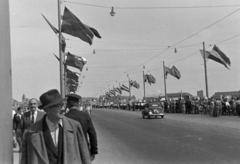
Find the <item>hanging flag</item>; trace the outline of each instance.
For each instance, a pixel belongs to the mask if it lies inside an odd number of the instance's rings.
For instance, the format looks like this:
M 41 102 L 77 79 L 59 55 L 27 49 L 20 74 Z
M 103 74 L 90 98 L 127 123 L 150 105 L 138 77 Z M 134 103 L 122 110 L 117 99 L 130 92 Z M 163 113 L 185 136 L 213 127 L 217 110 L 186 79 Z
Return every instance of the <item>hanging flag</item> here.
M 55 33 L 56 34 L 60 33 L 59 32 L 47 19 L 43 14 L 41 14 L 51 28 Z M 62 51 L 65 52 L 66 44 L 65 38 L 61 33 L 61 41 L 62 47 Z
M 171 75 L 177 78 L 178 79 L 182 78 L 181 77 L 181 75 L 178 69 L 174 66 L 172 66 L 171 71 Z
M 114 90 L 110 90 L 109 93 L 115 96 L 116 94 Z
M 214 46 L 210 53 L 212 55 L 208 56 L 210 57 L 208 58 L 213 60 L 222 64 L 227 68 L 230 69 L 230 67 L 231 63 L 229 58 L 215 45 Z M 213 59 L 218 59 L 216 60 Z
M 66 59 L 65 64 L 69 66 L 71 66 L 75 68 L 78 68 L 81 72 L 83 68 L 83 67 L 87 62 L 87 60 L 85 58 L 71 54 L 69 51 L 66 55 L 67 58 Z
M 148 74 L 148 81 L 150 85 L 151 83 L 154 84 L 156 83 L 156 79 L 150 74 L 149 76 Z
M 206 62 L 208 60 L 210 55 L 211 55 L 210 52 L 205 50 L 205 56 Z M 201 54 L 204 60 L 204 54 L 203 50 L 200 49 Z
M 171 69 L 165 66 L 164 65 L 165 75 L 167 80 L 167 74 L 170 73 L 171 73 Z
M 165 75 L 167 80 L 167 74 L 169 74 L 177 78 L 178 79 L 180 79 L 181 75 L 179 70 L 174 66 L 173 65 L 171 69 L 165 66 L 164 65 L 165 69 Z
M 121 90 L 127 91 L 125 92 L 130 92 L 130 89 L 124 85 L 122 83 Z
M 138 89 L 139 87 L 140 89 L 140 85 L 135 81 L 131 80 L 130 82 L 130 86 L 132 86 Z
M 69 87 L 68 85 L 69 91 L 70 92 L 74 92 L 74 94 L 77 90 L 77 86 L 71 85 Z
M 143 76 L 144 80 L 144 82 L 147 82 L 148 80 L 148 75 L 147 74 Z
M 68 84 L 72 84 L 78 86 L 78 82 L 73 79 L 68 79 L 67 77 L 66 83 Z
M 80 75 L 79 73 L 70 71 L 71 70 L 67 69 L 66 68 L 67 78 L 72 79 L 78 82 L 78 79 Z
M 79 38 L 84 41 L 92 45 L 92 42 L 94 35 L 99 38 L 101 38 L 101 37 L 97 30 L 89 26 L 82 23 L 66 6 L 64 12 L 63 17 L 61 31 L 62 29 L 62 32 Z
M 122 94 L 122 90 L 119 88 L 114 88 L 115 92 L 119 92 L 117 93 Z

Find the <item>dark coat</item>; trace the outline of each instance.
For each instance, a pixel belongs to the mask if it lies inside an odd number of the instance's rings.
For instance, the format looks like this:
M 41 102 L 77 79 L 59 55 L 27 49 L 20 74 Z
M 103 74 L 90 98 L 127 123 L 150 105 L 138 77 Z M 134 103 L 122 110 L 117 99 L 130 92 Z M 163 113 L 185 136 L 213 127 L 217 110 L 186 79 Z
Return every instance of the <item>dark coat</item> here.
M 97 139 L 97 135 L 91 119 L 89 115 L 87 113 L 79 111 L 80 110 L 74 109 L 70 109 L 70 111 L 64 115 L 67 117 L 77 121 L 81 124 L 83 131 L 84 134 L 90 146 L 90 150 L 91 154 L 98 154 L 98 148 Z M 89 137 L 89 141 L 88 141 L 88 137 Z
M 81 125 L 77 122 L 71 119 L 65 117 L 62 119 L 63 127 L 63 164 L 91 164 L 90 154 L 89 153 L 87 143 L 85 139 L 84 135 L 82 131 Z M 49 164 L 49 160 L 47 152 L 47 150 L 44 138 L 43 125 L 44 118 L 42 118 L 42 119 L 34 124 L 28 129 L 27 130 L 24 136 L 23 144 L 22 149 L 22 153 L 21 164 Z
M 21 120 L 22 114 L 21 117 L 16 113 L 15 115 L 14 113 L 13 120 L 13 130 L 17 130 L 18 126 L 19 127 Z
M 21 121 L 18 127 L 17 126 L 17 131 L 22 133 L 23 135 L 25 131 L 25 130 L 29 128 L 33 124 L 30 117 L 31 117 L 31 115 L 30 111 L 26 112 L 22 115 Z M 37 113 L 36 122 L 43 118 L 43 116 L 47 113 L 43 112 L 40 112 L 42 111 L 37 110 Z

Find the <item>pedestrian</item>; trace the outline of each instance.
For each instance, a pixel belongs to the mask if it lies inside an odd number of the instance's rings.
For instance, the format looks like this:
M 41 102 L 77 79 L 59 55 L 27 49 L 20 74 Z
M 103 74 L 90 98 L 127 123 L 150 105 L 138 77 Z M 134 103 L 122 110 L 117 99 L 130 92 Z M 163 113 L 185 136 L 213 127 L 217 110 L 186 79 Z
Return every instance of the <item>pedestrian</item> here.
M 69 111 L 65 116 L 79 122 L 81 124 L 85 138 L 86 138 L 89 148 L 90 152 L 91 160 L 94 160 L 95 159 L 95 155 L 98 154 L 98 148 L 97 135 L 91 119 L 88 113 L 82 112 L 78 110 L 79 106 L 79 101 L 81 101 L 81 96 L 80 96 L 76 94 L 70 94 L 65 96 L 68 97 L 67 102 L 67 108 L 69 108 Z
M 21 121 L 18 127 L 17 126 L 16 134 L 20 134 L 23 136 L 21 137 L 22 139 L 25 132 L 27 129 L 31 127 L 34 123 L 42 118 L 45 114 L 45 112 L 40 111 L 38 108 L 38 100 L 35 98 L 31 98 L 28 103 L 28 105 L 29 111 L 26 112 L 22 115 L 21 120 Z M 21 146 L 20 149 L 21 151 Z
M 40 96 L 40 100 L 42 104 L 38 109 L 43 109 L 46 113 L 42 119 L 38 121 L 29 128 L 26 132 L 24 136 L 23 142 L 21 164 L 90 164 L 91 162 L 86 140 L 82 131 L 81 125 L 77 122 L 64 116 L 64 102 L 65 98 L 62 98 L 57 89 L 53 89 L 44 93 Z
M 19 149 L 21 149 L 22 133 L 21 131 L 17 131 L 17 129 L 20 125 L 23 112 L 23 109 L 20 107 L 17 108 L 17 112 L 18 113 L 14 114 L 13 121 L 13 128 L 15 137 L 17 142 L 19 146 Z

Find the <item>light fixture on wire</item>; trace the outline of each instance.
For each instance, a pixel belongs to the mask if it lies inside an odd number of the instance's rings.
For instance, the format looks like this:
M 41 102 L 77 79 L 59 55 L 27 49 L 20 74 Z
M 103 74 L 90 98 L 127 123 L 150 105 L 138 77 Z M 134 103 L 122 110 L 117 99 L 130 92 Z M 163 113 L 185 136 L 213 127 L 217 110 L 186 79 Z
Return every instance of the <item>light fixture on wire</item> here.
M 175 48 L 174 52 L 177 53 L 177 49 Z
M 88 71 L 88 67 L 86 67 L 86 71 Z
M 143 69 L 145 69 L 145 65 L 143 65 Z
M 93 53 L 94 55 L 96 53 L 94 48 Z
M 110 15 L 113 16 L 115 15 L 114 8 L 113 6 L 111 9 Z

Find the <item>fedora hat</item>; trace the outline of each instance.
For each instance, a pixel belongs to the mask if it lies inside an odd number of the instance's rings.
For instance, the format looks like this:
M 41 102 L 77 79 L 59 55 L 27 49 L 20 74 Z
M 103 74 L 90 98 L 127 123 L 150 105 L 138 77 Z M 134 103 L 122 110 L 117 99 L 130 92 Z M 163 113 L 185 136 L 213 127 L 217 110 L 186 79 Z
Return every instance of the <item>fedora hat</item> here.
M 50 90 L 44 93 L 40 96 L 40 101 L 42 105 L 41 105 L 37 108 L 42 109 L 43 109 L 47 107 L 62 103 L 65 99 L 66 98 L 62 98 L 58 90 L 57 89 L 53 89 L 51 90 Z
M 82 97 L 80 95 L 74 94 L 69 94 L 65 96 L 68 97 L 68 102 L 69 100 L 72 101 L 77 101 L 81 99 Z

